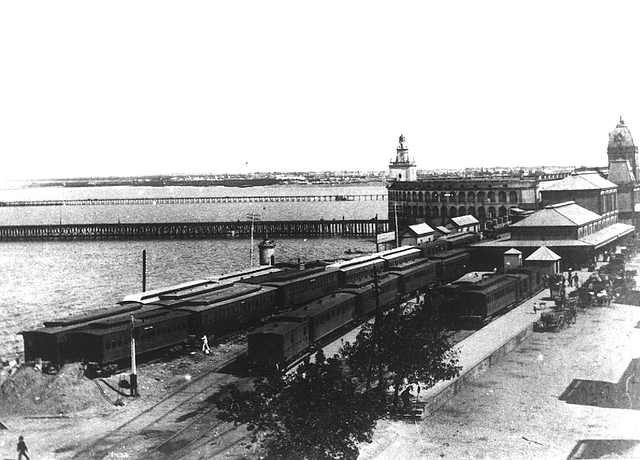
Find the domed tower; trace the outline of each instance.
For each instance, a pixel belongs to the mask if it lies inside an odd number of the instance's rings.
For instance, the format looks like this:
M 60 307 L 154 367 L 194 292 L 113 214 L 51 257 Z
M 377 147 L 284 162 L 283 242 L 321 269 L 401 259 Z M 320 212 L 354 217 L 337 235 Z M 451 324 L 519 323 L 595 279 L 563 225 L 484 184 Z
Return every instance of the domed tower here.
M 607 150 L 609 167 L 609 173 L 608 180 L 619 185 L 626 184 L 634 182 L 640 178 L 638 167 L 638 148 L 635 144 L 630 132 L 620 116 L 620 120 L 615 129 L 609 135 L 609 141 Z

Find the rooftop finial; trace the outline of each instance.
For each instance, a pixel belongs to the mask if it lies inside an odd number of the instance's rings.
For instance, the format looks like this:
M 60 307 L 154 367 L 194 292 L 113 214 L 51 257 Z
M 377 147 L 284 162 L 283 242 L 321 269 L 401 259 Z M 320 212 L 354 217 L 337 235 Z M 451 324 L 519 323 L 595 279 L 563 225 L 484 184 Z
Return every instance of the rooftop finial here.
M 619 124 L 622 125 L 624 125 L 625 124 L 621 116 L 620 115 L 620 120 Z
M 403 148 L 404 148 L 404 145 L 405 139 L 404 135 L 401 134 L 399 138 L 400 147 Z

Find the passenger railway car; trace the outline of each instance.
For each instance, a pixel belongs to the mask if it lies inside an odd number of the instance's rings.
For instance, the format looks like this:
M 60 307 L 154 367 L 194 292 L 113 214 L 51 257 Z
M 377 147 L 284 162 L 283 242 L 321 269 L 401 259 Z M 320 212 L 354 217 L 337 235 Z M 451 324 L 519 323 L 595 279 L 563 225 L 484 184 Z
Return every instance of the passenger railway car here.
M 470 255 L 466 249 L 453 249 L 455 250 L 445 251 L 430 256 L 429 260 L 438 263 L 437 274 L 438 283 L 447 283 L 459 278 L 468 272 L 468 267 L 470 263 Z
M 200 337 L 202 334 L 220 336 L 232 333 L 254 324 L 260 319 L 275 312 L 277 289 L 269 286 L 263 286 L 240 283 L 236 283 L 224 289 L 218 290 L 184 302 L 179 301 L 173 304 L 159 302 L 154 304 L 170 309 L 189 313 L 189 332 Z
M 301 354 L 310 347 L 307 321 L 275 321 L 266 324 L 248 333 L 248 353 L 252 362 L 262 368 L 269 368 L 276 365 L 283 366 L 297 356 Z
M 252 279 L 245 281 L 248 283 L 259 284 L 263 286 L 269 286 L 277 289 L 276 305 L 279 310 L 283 310 L 296 307 L 335 291 L 339 288 L 338 273 L 331 271 L 325 271 L 323 267 L 309 269 L 289 271 L 284 271 L 276 275 L 265 281 L 260 281 Z
M 25 360 L 29 362 L 39 358 L 56 364 L 60 364 L 66 361 L 77 361 L 81 360 L 79 353 L 83 345 L 75 339 L 75 333 L 79 330 L 86 327 L 89 322 L 124 313 L 133 313 L 141 309 L 141 304 L 129 304 L 131 305 L 118 306 L 93 310 L 88 312 L 59 319 L 55 319 L 44 322 L 44 327 L 34 330 L 20 332 L 24 340 L 24 346 Z
M 504 309 L 512 306 L 516 303 L 517 297 L 517 291 L 516 280 L 505 275 L 491 275 L 482 277 L 478 282 L 468 286 L 463 290 L 459 294 L 456 302 L 458 311 L 460 316 L 475 316 L 486 319 L 494 315 Z
M 342 288 L 337 292 L 344 292 L 356 295 L 356 317 L 366 317 L 371 315 L 375 310 L 377 305 L 383 310 L 394 301 L 398 300 L 399 296 L 399 275 L 385 273 L 378 277 L 378 286 L 379 296 L 376 301 L 375 281 L 359 286 L 354 286 Z
M 355 295 L 350 293 L 342 292 L 336 292 L 316 300 L 307 304 L 303 307 L 299 308 L 285 314 L 274 316 L 273 321 L 292 321 L 302 323 L 306 322 L 309 326 L 309 339 L 311 343 L 320 340 L 330 333 L 343 326 L 355 319 Z
M 403 247 L 381 252 L 380 257 L 384 262 L 384 270 L 389 270 L 395 267 L 401 266 L 423 258 L 422 251 L 416 247 L 410 246 L 401 246 Z
M 424 289 L 436 283 L 437 279 L 437 262 L 429 261 L 424 259 L 402 266 L 394 267 L 388 272 L 400 276 L 399 285 L 399 292 L 403 295 L 411 294 Z
M 125 362 L 131 357 L 131 314 L 121 314 L 92 322 L 75 333 L 78 342 L 82 344 L 82 348 L 79 353 L 83 361 L 96 363 L 100 366 Z M 143 355 L 169 347 L 185 344 L 188 339 L 188 313 L 176 311 L 171 311 L 154 307 L 145 307 L 133 315 L 135 319 L 133 333 L 136 338 L 136 355 Z

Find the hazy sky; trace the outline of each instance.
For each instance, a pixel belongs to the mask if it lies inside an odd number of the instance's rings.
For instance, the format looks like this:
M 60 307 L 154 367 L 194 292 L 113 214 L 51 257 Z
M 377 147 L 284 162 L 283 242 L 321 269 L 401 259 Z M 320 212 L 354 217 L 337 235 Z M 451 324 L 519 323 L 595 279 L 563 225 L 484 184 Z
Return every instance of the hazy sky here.
M 545 1 L 290 1 L 47 1 L 4 1 L 0 5 L 0 178 L 274 171 L 337 170 L 385 170 L 402 133 L 419 168 L 508 165 L 605 165 L 608 136 L 621 116 L 640 141 L 640 6 L 637 2 Z

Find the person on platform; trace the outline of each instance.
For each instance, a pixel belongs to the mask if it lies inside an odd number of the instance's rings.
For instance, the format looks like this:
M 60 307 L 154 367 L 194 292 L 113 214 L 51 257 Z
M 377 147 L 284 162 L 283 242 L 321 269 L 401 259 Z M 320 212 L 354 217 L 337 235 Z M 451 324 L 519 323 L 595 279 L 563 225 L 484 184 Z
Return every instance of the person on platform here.
M 202 340 L 203 344 L 202 345 L 202 351 L 207 355 L 211 353 L 211 350 L 208 343 L 208 339 L 206 335 L 207 334 L 203 335 Z
M 19 441 L 17 445 L 17 452 L 19 452 L 18 459 L 19 460 L 21 460 L 23 457 L 27 459 L 25 460 L 30 460 L 30 459 L 27 453 L 28 449 L 24 440 L 23 436 L 19 436 Z
M 575 274 L 574 272 L 573 277 L 574 285 L 576 289 L 579 287 L 579 278 L 576 272 Z
M 537 314 L 538 309 L 537 304 L 537 302 L 534 302 L 533 304 L 533 308 L 534 314 Z

